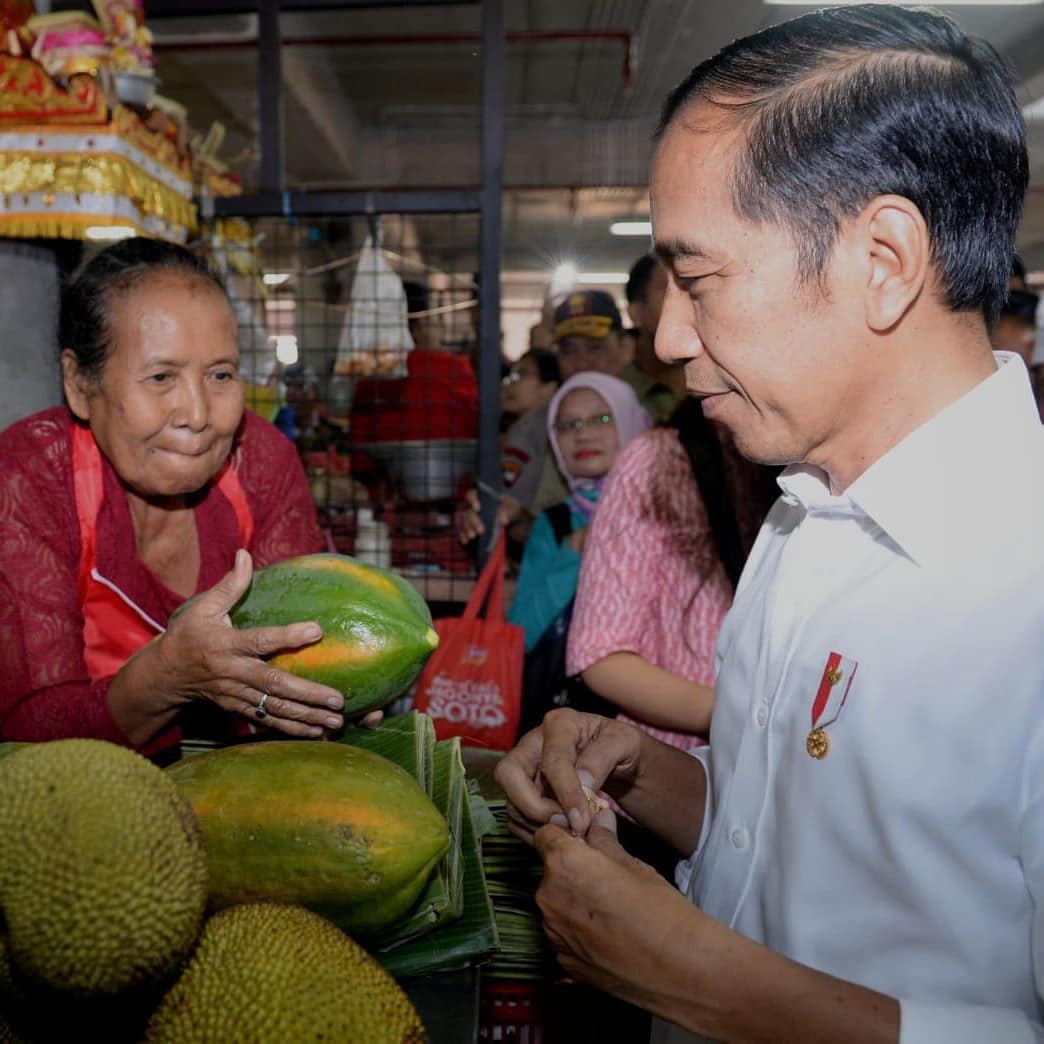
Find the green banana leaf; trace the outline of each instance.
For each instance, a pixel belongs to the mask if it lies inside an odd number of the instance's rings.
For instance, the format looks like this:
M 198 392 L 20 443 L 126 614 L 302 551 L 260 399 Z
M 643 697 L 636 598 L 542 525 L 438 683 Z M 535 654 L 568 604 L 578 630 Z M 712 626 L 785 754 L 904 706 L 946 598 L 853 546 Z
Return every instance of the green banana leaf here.
M 461 916 L 463 909 L 463 867 L 462 846 L 463 810 L 465 791 L 464 770 L 460 755 L 459 740 L 436 744 L 433 760 L 434 767 L 433 802 L 446 819 L 450 837 L 449 849 L 434 871 L 425 890 L 406 916 L 384 931 L 378 945 L 380 950 L 389 950 L 428 933 L 438 925 Z
M 535 893 L 542 875 L 542 865 L 534 849 L 511 834 L 507 826 L 506 801 L 498 800 L 488 802 L 488 810 L 497 826 L 484 840 L 482 854 L 488 888 L 494 908 L 500 944 L 488 965 L 483 968 L 483 977 L 490 979 L 534 980 L 555 974 L 553 953 L 543 931 L 540 913 L 535 901 Z
M 459 918 L 441 924 L 428 934 L 375 956 L 394 977 L 401 978 L 466 967 L 489 957 L 498 948 L 498 936 L 492 903 L 483 872 L 479 837 L 476 832 L 472 811 L 472 801 L 482 801 L 478 796 L 463 802 L 462 848 L 464 869 L 463 884 L 463 913 Z

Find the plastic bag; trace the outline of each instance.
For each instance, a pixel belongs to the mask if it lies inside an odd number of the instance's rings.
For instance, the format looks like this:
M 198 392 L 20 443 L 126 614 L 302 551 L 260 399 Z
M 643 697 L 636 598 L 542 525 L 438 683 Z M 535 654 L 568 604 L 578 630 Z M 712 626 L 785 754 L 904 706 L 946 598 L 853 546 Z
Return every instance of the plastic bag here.
M 440 637 L 440 644 L 428 661 L 417 683 L 414 707 L 431 715 L 439 740 L 459 735 L 462 744 L 496 750 L 510 750 L 517 739 L 520 713 L 524 648 L 524 630 L 504 619 L 503 588 L 506 554 L 503 530 L 461 617 L 437 619 L 434 625 Z M 485 619 L 479 616 L 479 611 L 489 595 Z
M 379 232 L 375 243 L 372 235 L 368 235 L 360 255 L 334 365 L 335 375 L 399 377 L 406 376 L 406 355 L 414 347 L 408 324 L 407 298 L 401 279 L 390 267 L 380 247 Z

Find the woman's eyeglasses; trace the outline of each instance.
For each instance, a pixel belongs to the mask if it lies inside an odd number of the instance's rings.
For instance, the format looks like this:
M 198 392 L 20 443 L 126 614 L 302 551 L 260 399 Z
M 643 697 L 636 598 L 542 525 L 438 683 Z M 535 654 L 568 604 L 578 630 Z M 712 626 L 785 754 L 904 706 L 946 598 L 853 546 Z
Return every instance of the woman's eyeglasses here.
M 576 434 L 586 427 L 591 426 L 599 427 L 614 423 L 611 413 L 607 412 L 583 418 L 579 418 L 568 420 L 556 420 L 554 426 L 556 433 L 561 434 L 571 433 Z
M 517 382 L 527 377 L 536 376 L 532 373 L 524 370 L 512 368 L 508 373 L 503 376 L 501 382 L 503 386 L 508 386 Z

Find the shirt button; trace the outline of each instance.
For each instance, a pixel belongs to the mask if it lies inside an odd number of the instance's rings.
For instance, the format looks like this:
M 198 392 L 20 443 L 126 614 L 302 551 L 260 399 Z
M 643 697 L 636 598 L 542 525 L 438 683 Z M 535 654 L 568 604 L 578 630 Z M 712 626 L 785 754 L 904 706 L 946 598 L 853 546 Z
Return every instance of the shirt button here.
M 731 832 L 730 839 L 733 846 L 737 849 L 742 849 L 746 847 L 749 841 L 749 835 L 746 829 L 737 827 Z
M 759 708 L 756 715 L 756 721 L 758 726 L 763 728 L 767 724 L 768 716 L 768 712 L 766 707 L 762 705 Z

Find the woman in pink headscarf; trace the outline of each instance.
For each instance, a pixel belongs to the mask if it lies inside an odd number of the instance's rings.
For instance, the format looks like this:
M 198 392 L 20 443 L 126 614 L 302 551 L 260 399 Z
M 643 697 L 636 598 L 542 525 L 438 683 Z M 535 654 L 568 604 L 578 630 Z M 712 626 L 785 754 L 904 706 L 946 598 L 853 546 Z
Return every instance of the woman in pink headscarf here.
M 509 615 L 510 620 L 524 628 L 526 652 L 531 651 L 545 633 L 570 605 L 576 592 L 583 549 L 589 525 L 605 479 L 619 452 L 634 438 L 650 427 L 650 419 L 630 386 L 622 380 L 597 372 L 583 372 L 566 380 L 550 402 L 548 413 L 548 434 L 555 460 L 569 488 L 568 499 L 537 516 L 526 544 L 518 584 Z

